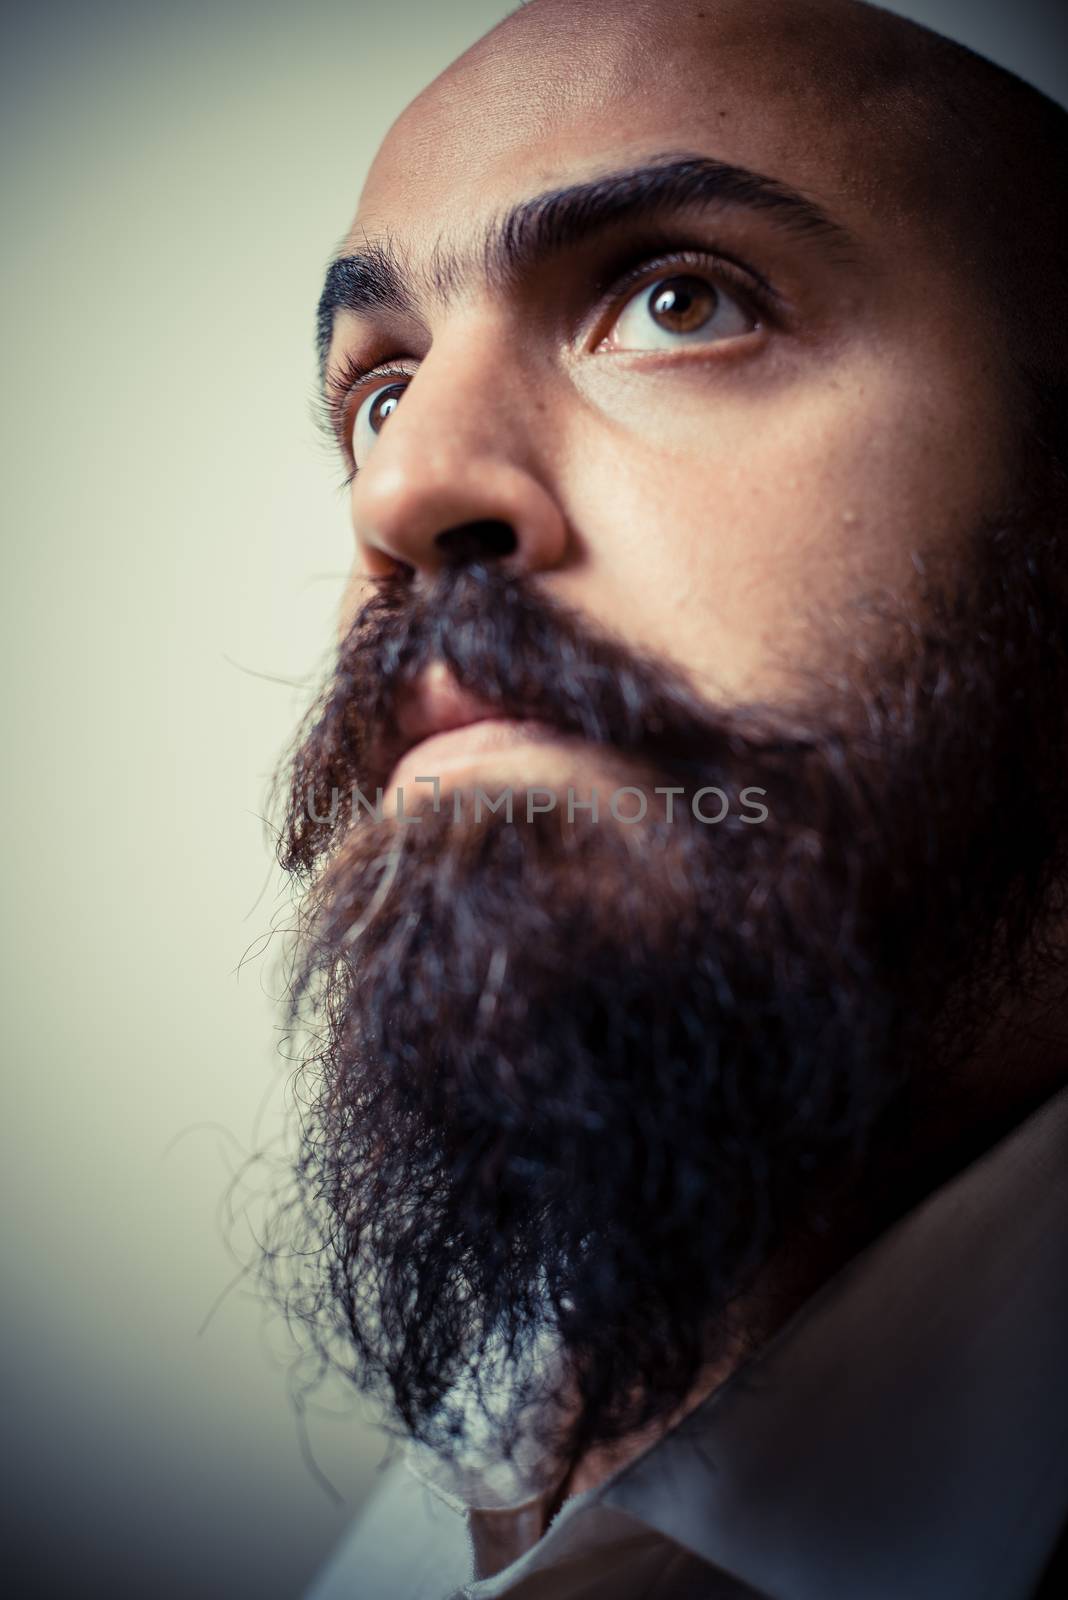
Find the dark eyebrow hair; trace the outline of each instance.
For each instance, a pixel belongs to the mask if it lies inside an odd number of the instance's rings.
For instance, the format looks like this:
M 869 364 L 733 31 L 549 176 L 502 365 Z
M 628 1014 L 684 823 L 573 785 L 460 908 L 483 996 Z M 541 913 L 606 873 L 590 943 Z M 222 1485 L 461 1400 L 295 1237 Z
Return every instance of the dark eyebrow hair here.
M 547 258 L 616 223 L 695 203 L 723 203 L 772 214 L 780 226 L 796 234 L 822 237 L 840 246 L 853 246 L 853 237 L 814 201 L 777 180 L 713 159 L 689 155 L 659 157 L 648 163 L 547 192 L 519 202 L 489 226 L 480 250 L 482 275 L 488 284 L 502 287 L 531 272 Z M 361 313 L 385 308 L 406 315 L 414 312 L 419 292 L 446 302 L 472 261 L 439 244 L 417 284 L 407 272 L 397 244 L 388 235 L 384 242 L 371 241 L 360 253 L 336 258 L 329 267 L 318 304 L 316 334 L 321 375 L 324 370 L 337 310 Z

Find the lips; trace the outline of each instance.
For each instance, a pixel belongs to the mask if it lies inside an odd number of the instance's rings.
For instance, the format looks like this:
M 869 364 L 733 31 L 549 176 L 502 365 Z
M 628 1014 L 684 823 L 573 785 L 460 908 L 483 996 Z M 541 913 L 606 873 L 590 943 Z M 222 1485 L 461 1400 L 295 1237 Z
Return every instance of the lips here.
M 427 778 L 446 778 L 486 757 L 559 739 L 556 730 L 549 725 L 528 719 L 487 718 L 435 734 L 413 746 L 394 768 L 389 785 L 395 787 L 402 782 Z
M 488 720 L 501 718 L 500 708 L 471 695 L 459 686 L 443 663 L 437 662 L 430 667 L 399 697 L 396 724 L 400 739 L 399 760 L 416 746 L 435 736 Z
M 387 787 L 393 791 L 400 783 L 439 776 L 466 765 L 474 759 L 522 745 L 560 737 L 559 731 L 541 720 L 502 714 L 501 708 L 468 693 L 459 686 L 442 663 L 434 663 L 399 697 L 396 721 L 397 736 Z

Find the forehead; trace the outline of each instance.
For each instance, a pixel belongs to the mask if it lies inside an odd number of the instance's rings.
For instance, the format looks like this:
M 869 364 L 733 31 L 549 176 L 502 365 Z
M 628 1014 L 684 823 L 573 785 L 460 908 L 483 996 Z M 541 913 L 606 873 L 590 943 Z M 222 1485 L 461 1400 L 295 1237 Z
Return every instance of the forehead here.
M 923 167 L 915 162 L 904 116 L 888 130 L 887 44 L 856 37 L 855 7 L 812 10 L 750 0 L 747 8 L 632 4 L 614 9 L 575 0 L 571 6 L 534 6 L 493 31 L 430 85 L 395 122 L 378 152 L 361 195 L 349 242 L 389 231 L 417 250 L 463 232 L 457 219 L 482 218 L 520 198 L 636 161 L 653 150 L 684 148 L 772 175 L 819 199 L 845 221 L 871 210 L 876 196 L 884 223 L 929 207 L 932 196 L 915 193 Z M 865 13 L 861 32 L 880 34 L 882 13 Z M 900 93 L 908 74 L 896 59 L 889 72 Z

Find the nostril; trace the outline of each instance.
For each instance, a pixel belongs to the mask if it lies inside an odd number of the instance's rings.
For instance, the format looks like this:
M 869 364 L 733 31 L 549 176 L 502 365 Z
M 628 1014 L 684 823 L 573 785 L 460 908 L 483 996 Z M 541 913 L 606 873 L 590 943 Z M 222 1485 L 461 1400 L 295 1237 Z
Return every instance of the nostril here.
M 518 538 L 511 525 L 501 520 L 482 520 L 469 522 L 443 531 L 435 537 L 435 547 L 450 565 L 464 565 L 489 558 L 502 558 L 514 553 L 518 547 Z

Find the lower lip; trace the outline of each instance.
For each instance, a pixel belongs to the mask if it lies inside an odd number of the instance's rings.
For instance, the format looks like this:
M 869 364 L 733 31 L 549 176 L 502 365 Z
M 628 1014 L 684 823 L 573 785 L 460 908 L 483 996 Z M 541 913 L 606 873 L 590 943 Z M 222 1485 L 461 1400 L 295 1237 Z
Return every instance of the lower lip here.
M 480 758 L 537 746 L 560 738 L 559 732 L 547 724 L 531 720 L 492 718 L 436 733 L 421 741 L 406 752 L 392 772 L 388 786 L 389 791 L 421 780 L 455 778 L 463 769 L 479 765 Z

